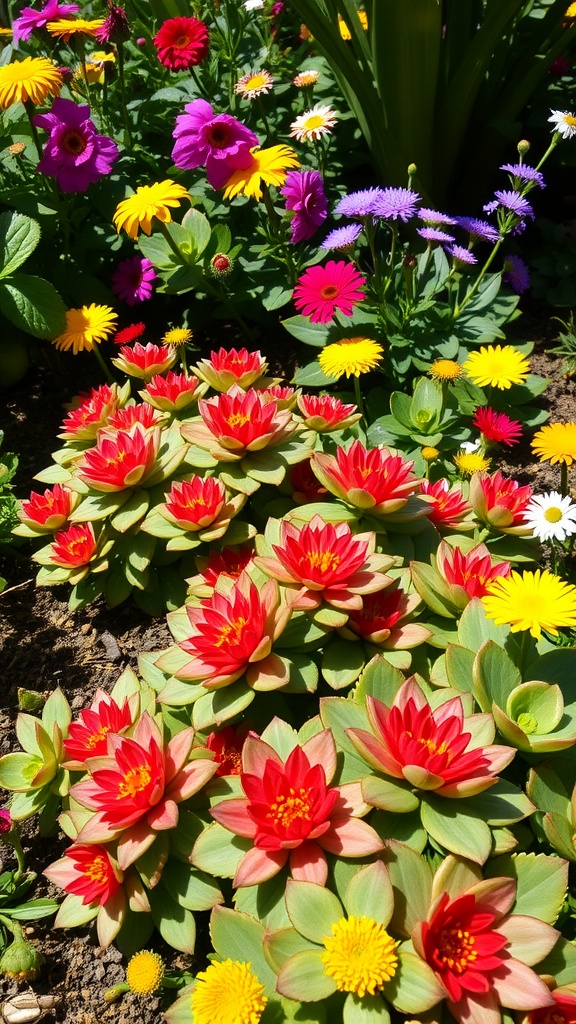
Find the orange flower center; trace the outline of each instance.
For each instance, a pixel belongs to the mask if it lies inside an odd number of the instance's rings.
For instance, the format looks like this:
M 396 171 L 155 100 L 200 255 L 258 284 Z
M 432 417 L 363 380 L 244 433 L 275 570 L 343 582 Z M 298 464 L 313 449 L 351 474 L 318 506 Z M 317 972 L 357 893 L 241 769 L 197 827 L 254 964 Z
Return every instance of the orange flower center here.
M 231 644 L 240 642 L 243 629 L 248 624 L 248 620 L 243 617 L 242 616 L 230 623 L 228 623 L 219 630 L 214 641 L 214 646 L 219 648 L 227 643 Z
M 300 787 L 297 791 L 291 786 L 287 794 L 278 794 L 275 801 L 270 807 L 267 817 L 277 825 L 287 828 L 297 819 L 311 820 L 312 810 L 310 799 L 311 788 Z
M 217 759 L 222 769 L 227 769 L 221 773 L 237 775 L 241 774 L 242 768 L 242 756 L 240 751 L 232 747 L 224 749 Z
M 338 288 L 334 285 L 327 285 L 320 290 L 320 294 L 323 299 L 332 299 L 336 297 L 339 293 Z
M 88 740 L 86 745 L 90 749 L 94 749 L 98 743 L 102 741 L 110 730 L 110 726 L 102 725 L 99 731 L 92 734 Z
M 151 772 L 149 764 L 145 764 L 130 769 L 124 776 L 124 780 L 119 786 L 117 798 L 118 799 L 128 796 L 133 798 L 150 784 L 151 778 Z
M 431 739 L 426 739 L 423 737 L 418 737 L 418 741 L 421 745 L 426 746 L 430 755 L 440 754 L 439 755 L 447 753 L 449 750 L 448 744 L 444 742 L 438 745 Z
M 458 974 L 464 973 L 477 958 L 478 954 L 475 948 L 475 937 L 468 932 L 457 927 L 442 929 L 439 935 L 438 954 L 438 961 L 446 968 Z
M 306 564 L 312 569 L 319 569 L 321 572 L 336 571 L 339 566 L 341 560 L 339 556 L 329 550 L 325 552 L 314 552 L 308 554 L 301 559 L 301 564 Z
M 102 855 L 97 855 L 91 863 L 86 866 L 84 874 L 91 882 L 101 883 L 105 882 L 108 876 L 106 861 Z
M 176 39 L 172 46 L 176 47 L 183 48 L 189 45 L 190 40 L 188 36 L 184 34 Z
M 242 426 L 249 422 L 251 418 L 249 414 L 235 413 L 228 417 L 226 421 L 231 428 Z

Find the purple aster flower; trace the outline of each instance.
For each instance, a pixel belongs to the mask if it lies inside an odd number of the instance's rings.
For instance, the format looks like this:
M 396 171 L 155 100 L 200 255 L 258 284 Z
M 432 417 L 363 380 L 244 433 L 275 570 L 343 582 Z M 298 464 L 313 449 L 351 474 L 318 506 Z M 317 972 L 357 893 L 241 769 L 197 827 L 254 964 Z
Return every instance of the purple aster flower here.
M 417 229 L 417 233 L 428 242 L 449 243 L 455 242 L 455 237 L 446 232 L 430 227 Z
M 534 213 L 531 205 L 524 197 L 514 190 L 498 190 L 494 193 L 496 200 L 486 204 L 483 208 L 485 212 L 494 212 L 495 209 L 500 206 L 520 217 L 529 217 L 534 220 Z
M 335 229 L 329 233 L 325 239 L 321 244 L 321 248 L 331 250 L 345 250 L 353 247 L 360 235 L 363 229 L 361 224 L 356 224 L 352 223 Z
M 373 187 L 355 192 L 343 197 L 339 202 L 335 209 L 335 213 L 351 218 L 360 217 L 367 217 L 374 213 L 375 204 L 383 196 L 383 190 L 377 187 Z
M 61 4 L 56 0 L 49 0 L 40 11 L 30 7 L 23 8 L 19 15 L 13 22 L 13 44 L 16 48 L 21 40 L 28 41 L 34 30 L 45 27 L 48 21 L 66 18 L 80 10 L 79 4 Z
M 208 179 L 213 188 L 218 189 L 224 186 L 234 169 L 248 167 L 252 160 L 250 149 L 258 145 L 258 138 L 249 128 L 230 115 L 226 114 L 215 115 L 212 107 L 206 100 L 199 98 L 186 105 L 185 113 L 177 117 L 173 136 L 176 140 L 172 153 L 172 158 L 176 166 L 183 169 L 193 169 L 205 164 Z
M 327 216 L 327 200 L 324 190 L 322 175 L 317 171 L 291 171 L 287 174 L 284 185 L 280 190 L 286 199 L 286 210 L 295 211 L 291 224 L 290 244 L 297 244 L 312 237 Z
M 112 0 L 108 0 L 108 16 L 103 25 L 95 31 L 95 36 L 98 41 L 104 43 L 108 42 L 117 43 L 122 43 L 130 38 L 131 32 L 126 13 L 124 8 L 113 3 Z
M 504 265 L 503 281 L 509 284 L 517 295 L 523 294 L 530 286 L 530 276 L 528 268 L 525 262 L 517 255 L 512 254 L 507 256 Z
M 417 213 L 417 206 L 421 199 L 419 194 L 410 189 L 398 188 L 386 188 L 375 204 L 374 215 L 380 218 L 390 220 L 401 220 L 405 223 Z
M 418 212 L 420 218 L 427 223 L 433 225 L 438 225 L 442 224 L 447 225 L 454 225 L 457 223 L 457 219 L 448 215 L 434 210 L 430 208 L 423 208 L 421 207 Z
M 542 188 L 546 187 L 543 175 L 533 167 L 523 164 L 506 164 L 501 166 L 500 169 L 509 173 L 512 177 L 524 182 L 534 182 L 538 187 Z
M 157 276 L 152 263 L 149 259 L 137 255 L 119 262 L 112 276 L 112 289 L 115 295 L 131 307 L 152 297 L 153 283 Z
M 472 217 L 458 217 L 457 222 L 460 227 L 474 238 L 480 240 L 494 243 L 498 241 L 500 236 L 498 229 L 485 220 Z
M 116 142 L 106 136 L 97 134 L 96 127 L 89 117 L 90 109 L 88 105 L 77 105 L 71 100 L 56 98 L 49 113 L 33 116 L 34 125 L 43 129 L 49 134 L 38 169 L 42 173 L 55 178 L 62 191 L 67 193 L 84 192 L 88 187 L 110 172 L 119 152 Z
M 445 251 L 454 259 L 459 262 L 464 264 L 473 265 L 477 263 L 477 257 L 468 249 L 457 244 L 446 246 Z

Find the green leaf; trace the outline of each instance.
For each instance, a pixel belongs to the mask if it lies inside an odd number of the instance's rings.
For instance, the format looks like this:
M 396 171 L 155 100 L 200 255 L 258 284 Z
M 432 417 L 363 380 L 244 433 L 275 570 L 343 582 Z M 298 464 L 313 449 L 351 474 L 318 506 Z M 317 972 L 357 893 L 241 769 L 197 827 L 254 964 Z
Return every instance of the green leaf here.
M 285 887 L 286 881 L 284 874 L 280 872 L 267 881 L 257 885 L 240 887 L 236 891 L 234 899 L 236 909 L 251 916 L 262 923 L 266 929 L 287 929 L 290 923 L 286 910 L 285 897 Z M 300 943 L 305 941 L 295 931 Z M 291 953 L 298 951 L 292 948 Z M 297 949 L 303 948 L 301 944 Z
M 321 664 L 321 671 L 325 680 L 332 689 L 339 690 L 352 685 L 360 675 L 365 662 L 365 655 L 363 645 L 359 642 L 340 640 L 332 640 L 325 648 Z
M 336 991 L 336 985 L 332 978 L 325 974 L 324 965 L 321 959 L 322 949 L 310 949 L 297 953 L 288 959 L 279 974 L 277 983 L 278 991 L 289 998 L 300 1001 L 312 1002 L 325 1000 Z
M 334 383 L 337 378 L 333 378 L 326 376 L 319 365 L 318 360 L 296 370 L 293 381 L 296 386 L 313 387 L 326 387 Z
M 120 511 L 115 514 L 111 520 L 112 526 L 121 533 L 124 533 L 141 520 L 148 510 L 150 497 L 147 491 L 137 491 L 122 507 Z
M 264 984 L 269 994 L 275 990 L 276 977 L 265 958 L 262 945 L 264 930 L 264 926 L 248 915 L 223 907 L 215 907 L 210 918 L 210 934 L 214 948 L 219 957 L 251 963 L 252 969 L 262 984 Z
M 464 692 L 473 692 L 473 668 L 475 657 L 475 652 L 456 644 L 448 644 L 446 650 L 446 673 L 449 684 L 452 688 Z
M 324 727 L 332 730 L 337 747 L 350 754 L 357 756 L 356 749 L 344 730 L 350 728 L 369 730 L 369 726 L 366 712 L 363 706 L 349 699 L 334 697 L 320 699 L 320 716 Z M 364 775 L 366 772 L 366 767 L 364 762 Z
M 186 231 L 193 245 L 194 250 L 197 256 L 201 255 L 209 244 L 211 236 L 211 229 L 209 221 L 199 210 L 192 208 L 185 215 L 182 221 L 182 226 Z
M 343 1024 L 390 1024 L 391 1018 L 380 994 L 372 996 L 367 992 L 362 998 L 350 992 L 345 999 L 342 1018 Z
M 461 645 L 473 651 L 479 651 L 486 641 L 491 640 L 503 647 L 510 631 L 507 626 L 496 626 L 494 622 L 487 618 L 481 600 L 475 597 L 466 607 L 463 612 L 458 627 L 458 638 Z
M 282 324 L 291 335 L 295 337 L 300 341 L 313 346 L 323 348 L 329 337 L 329 329 L 326 325 L 320 324 L 314 324 L 306 317 L 298 315 L 282 321 Z
M 254 701 L 255 693 L 243 680 L 237 680 L 234 684 L 215 690 L 206 692 L 195 702 L 193 713 L 193 724 L 196 731 L 202 731 L 214 725 L 220 726 L 247 708 Z
M 171 898 L 161 881 L 158 886 L 148 891 L 148 897 L 150 904 L 154 923 L 164 940 L 175 949 L 190 954 L 194 953 L 196 937 L 196 928 L 194 918 L 191 912 L 182 907 Z
M 233 878 L 244 853 L 252 847 L 252 842 L 232 834 L 217 822 L 213 822 L 205 830 L 196 841 L 192 853 L 192 861 L 195 866 L 209 874 L 227 878 Z
M 399 966 L 395 976 L 386 984 L 386 995 L 394 1007 L 406 1013 L 422 1013 L 438 1003 L 445 995 L 443 987 L 429 966 L 420 957 L 408 952 L 402 952 L 399 958 Z
M 289 879 L 286 888 L 286 904 L 289 917 L 292 924 L 301 935 L 313 942 L 323 945 L 323 937 L 330 936 L 332 924 L 344 917 L 344 911 L 340 902 L 334 894 L 322 886 L 315 883 Z
M 505 710 L 511 691 L 521 683 L 522 679 L 521 675 L 514 663 L 499 644 L 490 639 L 481 648 L 476 656 L 473 669 L 474 691 L 477 701 L 484 712 L 491 712 L 493 703 Z
M 458 808 L 460 801 L 436 798 L 428 794 L 422 799 L 421 812 L 422 822 L 429 835 L 443 847 L 459 856 L 465 857 L 481 865 L 485 863 L 491 851 L 492 839 L 489 827 L 485 822 L 469 815 L 462 814 Z
M 0 787 L 17 792 L 26 792 L 30 790 L 32 780 L 36 774 L 43 766 L 43 760 L 37 756 L 16 752 L 7 754 L 0 758 Z
M 66 323 L 66 307 L 59 295 L 49 282 L 39 277 L 17 273 L 0 282 L 0 309 L 5 316 L 19 328 L 35 337 L 43 339 L 53 339 L 64 331 Z
M 38 898 L 40 899 L 30 900 L 25 904 L 10 911 L 10 917 L 16 920 L 26 921 L 44 918 L 56 913 L 59 908 L 59 904 L 57 900 L 46 898 Z
M 39 243 L 41 234 L 39 224 L 31 218 L 19 213 L 13 212 L 1 214 L 0 219 L 0 278 L 4 278 L 14 272 L 20 265 L 26 261 Z
M 206 911 L 223 902 L 223 897 L 219 887 L 213 877 L 190 866 L 172 859 L 169 863 L 166 870 L 163 874 L 163 882 L 172 899 L 185 908 L 192 911 Z
M 393 667 L 385 657 L 377 655 L 366 665 L 355 691 L 355 698 L 364 705 L 366 696 L 370 695 L 388 706 L 392 705 L 395 697 L 404 680 L 404 676 L 397 668 Z
M 486 874 L 490 877 L 508 876 L 517 879 L 516 899 L 513 907 L 515 914 L 533 916 L 551 925 L 555 923 L 564 900 L 568 882 L 568 864 L 557 857 L 532 853 L 520 853 L 491 859 L 486 866 Z
M 368 915 L 378 923 L 386 927 L 390 921 L 394 907 L 394 899 L 392 885 L 387 870 L 380 860 L 359 869 L 353 876 L 348 885 L 344 899 L 344 903 L 349 916 L 361 917 Z
M 407 813 L 416 810 L 419 804 L 418 798 L 409 787 L 407 783 L 391 778 L 385 778 L 373 774 L 373 769 L 366 769 L 371 772 L 362 781 L 362 792 L 364 800 L 372 805 L 387 811 L 397 813 Z
M 432 871 L 424 859 L 411 848 L 392 839 L 386 846 L 381 857 L 387 866 L 394 893 L 394 910 L 391 926 L 402 935 L 407 936 L 411 934 L 416 923 L 427 918 L 432 892 Z
M 551 975 L 559 986 L 576 984 L 576 945 L 561 936 L 558 940 L 550 954 L 538 965 L 538 974 Z
M 98 907 L 84 904 L 81 896 L 68 894 L 60 906 L 54 923 L 54 927 L 73 928 L 81 926 L 96 918 Z

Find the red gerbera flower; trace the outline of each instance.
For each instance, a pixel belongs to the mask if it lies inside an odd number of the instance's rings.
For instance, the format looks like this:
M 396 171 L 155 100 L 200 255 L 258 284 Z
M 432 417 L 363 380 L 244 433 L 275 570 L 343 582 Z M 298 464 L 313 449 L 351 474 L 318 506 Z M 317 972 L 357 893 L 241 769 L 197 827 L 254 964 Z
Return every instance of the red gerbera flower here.
M 144 322 L 139 322 L 130 325 L 125 328 L 118 331 L 114 336 L 113 340 L 116 345 L 122 345 L 129 344 L 133 341 L 142 336 L 147 327 Z
M 329 261 L 325 266 L 316 266 L 308 268 L 300 278 L 294 292 L 294 301 L 296 308 L 306 316 L 309 316 L 312 323 L 326 323 L 333 319 L 336 309 L 351 317 L 355 304 L 363 299 L 364 295 L 359 289 L 366 284 L 366 278 L 358 272 L 352 262 L 340 261 Z
M 165 21 L 156 35 L 153 41 L 156 48 L 159 61 L 166 67 L 174 71 L 183 71 L 201 63 L 207 55 L 209 43 L 209 34 L 207 26 L 201 21 L 193 17 L 177 17 Z
M 489 407 L 478 407 L 472 422 L 481 432 L 488 441 L 505 444 L 510 447 L 519 442 L 522 432 L 521 422 L 510 419 L 505 413 L 500 413 Z

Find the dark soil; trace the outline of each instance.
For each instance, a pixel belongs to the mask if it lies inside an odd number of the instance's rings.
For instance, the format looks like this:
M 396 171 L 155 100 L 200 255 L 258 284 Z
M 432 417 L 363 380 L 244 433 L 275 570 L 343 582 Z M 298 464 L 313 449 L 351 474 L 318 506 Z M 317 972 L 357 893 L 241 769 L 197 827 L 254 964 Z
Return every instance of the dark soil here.
M 60 685 L 77 713 L 90 702 L 97 687 L 109 690 L 125 666 L 136 668 L 140 652 L 160 649 L 172 641 L 164 619 L 153 620 L 132 606 L 108 611 L 100 601 L 77 613 L 68 612 L 68 588 L 35 589 L 35 567 L 25 548 L 0 555 L 0 572 L 9 582 L 0 599 L 0 754 L 17 748 L 13 727 L 17 711 L 18 687 L 48 692 Z M 41 921 L 28 928 L 29 936 L 47 957 L 33 991 L 58 996 L 58 1006 L 43 1019 L 71 1024 L 155 1024 L 162 1019 L 161 998 L 126 995 L 119 1004 L 107 1005 L 104 1000 L 105 989 L 124 979 L 124 959 L 116 949 L 100 950 L 94 932 L 84 928 L 58 933 Z M 19 386 L 0 394 L 0 428 L 5 431 L 3 450 L 17 452 L 20 461 L 16 482 L 16 494 L 23 498 L 36 486 L 32 477 L 49 464 L 67 403 L 79 392 L 101 382 L 88 354 L 73 360 L 48 353 Z M 563 376 L 562 361 L 546 352 L 557 332 L 556 327 L 540 309 L 516 322 L 510 340 L 535 341 L 538 347 L 532 361 L 532 370 L 552 379 L 544 400 L 553 421 L 576 418 L 576 382 Z M 541 490 L 559 487 L 558 470 L 534 461 L 528 441 L 508 453 L 500 468 Z M 23 842 L 29 867 L 39 873 L 51 861 L 58 858 L 67 844 L 62 839 L 44 840 L 37 835 L 33 821 L 25 824 Z M 158 943 L 149 945 L 162 953 L 170 968 L 189 967 L 191 959 Z M 0 981 L 0 996 L 7 997 L 28 987 L 6 980 Z M 291 376 L 294 350 L 277 357 L 287 376 Z M 33 895 L 60 895 L 42 880 Z M 2 848 L 6 868 L 14 866 L 8 849 Z M 303 362 L 311 359 L 310 349 L 303 351 Z

